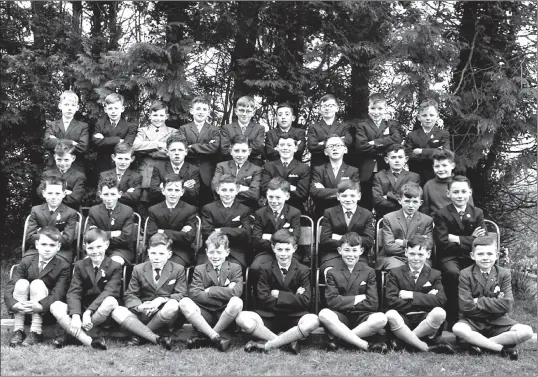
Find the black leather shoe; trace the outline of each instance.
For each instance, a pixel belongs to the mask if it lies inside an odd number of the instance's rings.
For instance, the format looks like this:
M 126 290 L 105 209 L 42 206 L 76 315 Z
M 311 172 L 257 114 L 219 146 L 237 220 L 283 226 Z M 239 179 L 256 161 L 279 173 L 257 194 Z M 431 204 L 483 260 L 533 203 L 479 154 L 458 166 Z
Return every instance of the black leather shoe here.
M 172 348 L 172 342 L 171 337 L 166 337 L 158 336 L 156 340 L 157 344 L 161 346 L 167 350 L 171 350 Z
M 26 337 L 26 335 L 23 330 L 18 330 L 14 331 L 11 337 L 9 344 L 12 347 L 20 346 L 22 344 Z
M 127 342 L 127 345 L 132 346 L 139 346 L 141 344 L 141 340 L 140 337 L 136 336 L 137 335 L 132 335 Z
M 249 353 L 253 352 L 266 353 L 265 347 L 264 344 L 260 344 L 253 341 L 249 341 L 245 346 L 244 348 L 245 352 Z
M 209 339 L 206 337 L 201 337 L 196 335 L 192 335 L 188 340 L 186 344 L 186 348 L 189 349 L 194 349 L 203 347 L 209 345 Z
M 291 353 L 295 355 L 298 355 L 300 352 L 299 344 L 298 341 L 294 341 L 288 345 L 288 348 Z
M 336 352 L 337 351 L 341 348 L 340 347 L 336 340 L 329 340 L 327 343 L 327 350 L 330 351 Z
M 455 350 L 454 349 L 450 344 L 443 342 L 442 342 L 435 345 L 433 345 L 429 346 L 429 351 L 434 353 L 443 354 L 455 354 Z
M 64 334 L 57 337 L 52 340 L 52 344 L 56 349 L 62 348 L 67 345 L 71 343 L 72 343 L 70 337 L 67 333 L 64 333 Z
M 382 354 L 386 354 L 388 352 L 388 348 L 386 344 L 382 342 L 378 343 L 369 343 L 368 346 L 368 352 L 373 352 Z
M 518 360 L 518 351 L 516 348 L 512 347 L 508 347 L 504 346 L 501 351 L 501 356 L 504 357 L 509 357 L 511 361 L 512 360 Z
M 468 350 L 469 355 L 475 356 L 479 356 L 483 354 L 483 352 L 481 348 L 477 346 L 473 345 L 469 345 Z
M 104 338 L 100 337 L 95 337 L 97 338 L 93 338 L 91 344 L 92 348 L 100 350 L 106 350 L 107 348 Z
M 400 341 L 394 338 L 393 338 L 389 340 L 388 347 L 390 351 L 397 352 L 401 351 L 405 348 L 404 347 Z
M 43 342 L 43 338 L 42 334 L 39 334 L 31 331 L 24 341 L 23 340 L 22 345 L 23 347 L 32 346 Z
M 230 340 L 220 337 L 222 336 L 218 336 L 210 340 L 213 347 L 222 352 L 224 352 L 229 348 L 230 344 Z

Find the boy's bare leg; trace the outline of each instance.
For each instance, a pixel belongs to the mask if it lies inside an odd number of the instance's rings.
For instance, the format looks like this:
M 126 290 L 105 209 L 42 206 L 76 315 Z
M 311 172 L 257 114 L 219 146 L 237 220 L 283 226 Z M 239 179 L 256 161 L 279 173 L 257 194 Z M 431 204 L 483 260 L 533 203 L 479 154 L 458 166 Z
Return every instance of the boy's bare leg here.
M 201 332 L 211 339 L 218 337 L 219 335 L 207 322 L 202 315 L 199 307 L 189 298 L 185 297 L 179 302 L 179 306 L 183 314 L 188 321 Z
M 15 284 L 13 294 L 14 299 L 20 302 L 28 301 L 29 297 L 30 287 L 30 283 L 25 279 L 19 279 Z M 24 323 L 26 314 L 23 312 L 14 312 L 14 325 L 13 332 L 20 330 L 24 332 Z
M 38 302 L 43 299 L 47 297 L 49 293 L 48 289 L 44 283 L 41 279 L 36 279 L 30 283 L 30 300 Z M 42 324 L 43 320 L 42 313 L 33 313 L 32 318 L 30 332 L 34 332 L 38 334 L 42 334 Z
M 435 334 L 438 330 L 441 325 L 446 319 L 446 314 L 445 310 L 439 307 L 434 307 L 426 317 L 413 331 L 418 338 L 422 338 L 426 336 L 431 336 Z
M 387 319 L 391 330 L 396 337 L 400 339 L 422 351 L 428 351 L 428 346 L 425 342 L 421 341 L 413 331 L 412 332 L 406 324 L 405 326 L 404 320 L 398 312 L 394 310 L 389 310 L 386 314 Z
M 363 322 L 353 329 L 352 330 L 353 333 L 360 338 L 365 338 L 373 335 L 379 332 L 383 328 L 385 327 L 387 322 L 387 318 L 384 313 L 377 312 L 370 315 L 367 320 Z
M 317 315 L 313 314 L 305 314 L 299 321 L 298 325 L 293 327 L 282 334 L 273 339 L 268 341 L 265 345 L 265 349 L 268 350 L 280 347 L 284 345 L 289 344 L 295 341 L 306 338 L 313 331 L 320 326 L 319 320 Z
M 71 332 L 71 318 L 68 314 L 68 306 L 63 302 L 59 301 L 55 301 L 50 307 L 50 311 L 57 320 L 60 326 L 69 334 L 77 339 L 86 346 L 91 346 L 92 338 L 82 329 L 76 333 Z
M 520 324 L 516 324 L 510 328 L 510 330 L 488 339 L 499 344 L 507 346 L 511 346 L 519 344 L 531 339 L 533 335 L 533 331 L 531 327 L 527 325 Z
M 107 296 L 103 301 L 96 311 L 92 314 L 91 319 L 94 326 L 97 326 L 105 322 L 106 320 L 111 314 L 119 305 L 116 299 L 111 296 Z
M 174 299 L 170 299 L 153 317 L 147 325 L 150 330 L 154 332 L 163 327 L 167 326 L 177 317 L 179 310 L 179 305 L 178 301 Z
M 329 309 L 324 308 L 320 311 L 319 315 L 319 319 L 323 326 L 327 328 L 328 331 L 332 333 L 339 338 L 342 339 L 358 348 L 366 351 L 368 348 L 368 342 L 360 338 L 355 332 L 348 328 L 345 324 L 340 321 L 335 313 Z
M 453 330 L 454 335 L 458 336 L 468 343 L 475 345 L 479 347 L 493 351 L 498 352 L 502 351 L 503 346 L 495 341 L 489 339 L 477 331 L 473 331 L 471 327 L 467 323 L 459 322 L 454 325 Z
M 111 314 L 112 318 L 122 327 L 128 330 L 134 334 L 139 336 L 157 345 L 157 340 L 158 336 L 139 320 L 137 316 L 128 309 L 119 305 Z
M 226 329 L 236 318 L 238 314 L 242 311 L 243 307 L 243 301 L 238 297 L 232 297 L 228 303 L 225 309 L 221 315 L 218 321 L 212 329 L 217 333 L 219 333 Z
M 244 332 L 249 334 L 259 339 L 267 341 L 274 339 L 278 336 L 275 334 L 265 326 L 261 317 L 257 313 L 249 311 L 241 311 L 236 318 L 236 323 Z

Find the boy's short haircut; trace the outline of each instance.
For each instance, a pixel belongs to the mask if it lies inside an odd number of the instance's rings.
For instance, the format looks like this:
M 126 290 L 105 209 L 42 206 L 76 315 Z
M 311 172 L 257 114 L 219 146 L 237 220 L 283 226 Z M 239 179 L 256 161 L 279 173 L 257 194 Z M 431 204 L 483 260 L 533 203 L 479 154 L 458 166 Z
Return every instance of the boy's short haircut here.
M 75 146 L 74 146 L 70 140 L 62 139 L 60 139 L 54 149 L 54 154 L 58 156 L 62 157 L 68 154 L 74 155 Z
M 343 141 L 342 140 L 341 136 L 338 135 L 333 133 L 333 134 L 328 135 L 326 139 L 326 143 L 329 139 L 334 138 L 338 138 L 342 143 L 343 144 L 345 145 Z
M 170 173 L 166 175 L 163 182 L 163 188 L 167 188 L 165 187 L 170 183 L 181 183 L 182 188 L 183 186 L 183 178 L 178 174 L 172 173 Z
M 133 154 L 133 150 L 132 146 L 128 143 L 124 142 L 120 142 L 114 146 L 114 154 Z
M 157 100 L 153 102 L 150 108 L 150 113 L 156 111 L 162 110 L 164 109 L 167 114 L 168 112 L 168 107 L 163 101 Z
M 205 243 L 206 243 L 206 247 L 209 248 L 209 245 L 213 245 L 215 249 L 218 249 L 221 245 L 225 247 L 223 248 L 227 250 L 229 249 L 229 240 L 226 234 L 223 233 L 219 231 L 213 231 L 209 236 Z
M 229 174 L 224 174 L 219 177 L 219 178 L 217 186 L 219 187 L 223 184 L 229 183 L 233 183 L 237 186 L 239 186 L 239 184 L 234 176 L 233 176 Z
M 344 244 L 347 244 L 352 247 L 355 246 L 362 246 L 362 238 L 358 233 L 354 232 L 348 232 L 342 236 L 338 243 L 339 248 L 340 247 Z
M 249 141 L 247 136 L 241 134 L 237 134 L 231 138 L 231 146 L 235 145 L 236 144 L 247 144 L 247 145 L 250 149 L 250 146 Z
M 295 236 L 286 229 L 281 229 L 274 233 L 271 237 L 271 243 L 273 246 L 277 243 L 289 243 L 295 246 L 297 245 L 297 241 L 295 238 Z
M 495 237 L 491 235 L 487 235 L 485 236 L 481 236 L 477 237 L 473 240 L 472 247 L 472 251 L 474 251 L 477 245 L 478 246 L 493 246 L 497 247 L 497 241 Z
M 47 185 L 61 185 L 63 190 L 67 189 L 66 188 L 66 182 L 61 176 L 53 174 L 54 175 L 48 176 L 44 179 L 43 180 L 43 186 L 46 190 Z
M 338 100 L 336 98 L 333 94 L 327 94 L 323 96 L 322 96 L 319 101 L 318 104 L 320 105 L 330 100 L 334 100 L 338 105 Z
M 148 248 L 155 247 L 162 245 L 163 245 L 169 250 L 171 250 L 172 241 L 169 236 L 164 233 L 156 233 L 151 237 L 149 241 Z
M 386 100 L 385 96 L 381 93 L 374 93 L 369 96 L 369 103 L 374 104 L 381 102 L 386 102 Z
M 441 149 L 442 150 L 438 150 L 434 151 L 431 157 L 432 161 L 435 161 L 448 160 L 453 163 L 455 162 L 455 156 L 453 152 L 449 150 Z
M 173 134 L 167 138 L 166 143 L 166 148 L 168 149 L 172 143 L 174 143 L 178 142 L 183 144 L 186 150 L 188 147 L 188 143 L 186 139 L 186 138 L 181 135 L 175 133 Z
M 253 110 L 255 109 L 255 101 L 253 97 L 249 96 L 243 96 L 239 98 L 236 103 L 236 108 L 239 107 L 244 107 L 249 108 Z
M 121 94 L 115 93 L 109 93 L 105 98 L 105 104 L 110 104 L 118 102 L 120 102 L 123 107 L 124 102 L 124 98 Z
M 209 99 L 205 96 L 195 96 L 191 101 L 190 105 L 191 107 L 198 103 L 204 104 L 210 107 L 210 103 Z
M 401 144 L 395 143 L 388 146 L 385 152 L 385 156 L 388 156 L 390 152 L 397 152 L 401 150 L 404 150 L 405 152 L 405 147 Z
M 79 101 L 79 97 L 78 96 L 75 92 L 71 90 L 67 90 L 62 93 L 60 97 L 60 102 L 62 102 L 66 99 L 73 99 L 76 104 L 78 105 Z
M 407 244 L 407 248 L 412 248 L 416 246 L 418 246 L 422 249 L 427 249 L 428 247 L 428 240 L 427 238 L 423 236 L 418 234 L 413 234 L 408 240 Z
M 472 187 L 471 186 L 470 180 L 465 176 L 459 175 L 455 175 L 449 183 L 448 185 L 449 189 L 451 188 L 453 183 L 460 182 L 466 182 L 468 186 L 471 190 Z
M 283 178 L 283 177 L 278 176 L 273 178 L 269 181 L 267 188 L 267 190 L 275 190 L 282 189 L 283 192 L 290 192 L 290 183 Z
M 277 105 L 277 113 L 280 108 L 289 108 L 291 111 L 293 116 L 294 113 L 294 110 L 292 106 L 288 103 L 286 102 L 282 102 Z
M 356 180 L 352 179 L 348 179 L 341 181 L 337 186 L 338 193 L 342 193 L 349 189 L 359 191 L 357 192 L 361 193 L 360 182 Z
M 425 110 L 430 107 L 434 107 L 438 113 L 438 102 L 432 99 L 428 99 L 419 104 L 418 109 L 419 114 L 420 112 Z
M 41 235 L 43 235 L 47 237 L 56 242 L 60 242 L 61 240 L 61 233 L 56 227 L 52 226 L 45 226 L 37 231 L 38 238 L 38 240 Z
M 89 244 L 99 239 L 101 239 L 106 242 L 110 240 L 107 234 L 104 230 L 97 228 L 89 228 L 85 233 L 83 239 L 83 244 Z
M 409 182 L 405 184 L 400 188 L 400 198 L 406 197 L 407 198 L 417 198 L 421 199 L 423 194 L 423 191 L 419 184 L 418 184 L 414 182 Z
M 116 188 L 119 192 L 119 182 L 117 178 L 111 177 L 107 177 L 100 180 L 98 186 L 97 190 L 98 192 L 102 192 L 103 187 L 108 187 L 109 189 Z
M 297 146 L 297 140 L 294 139 L 292 135 L 291 135 L 287 132 L 283 132 L 279 135 L 278 140 L 279 142 L 281 139 L 286 140 L 286 139 L 290 139 L 294 140 L 294 142 Z

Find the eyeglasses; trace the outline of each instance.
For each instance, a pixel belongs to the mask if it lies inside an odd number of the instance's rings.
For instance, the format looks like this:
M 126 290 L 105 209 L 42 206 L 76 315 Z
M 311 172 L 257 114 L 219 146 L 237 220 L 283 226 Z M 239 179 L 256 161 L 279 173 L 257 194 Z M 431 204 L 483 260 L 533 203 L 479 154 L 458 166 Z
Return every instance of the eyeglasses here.
M 321 105 L 322 110 L 323 109 L 332 108 L 334 108 L 338 106 L 335 104 L 328 104 L 324 105 Z
M 251 113 L 254 111 L 250 109 L 238 108 L 237 107 L 236 112 L 239 114 L 246 114 Z
M 345 146 L 342 144 L 335 144 L 333 145 L 328 145 L 327 144 L 326 149 L 331 150 L 337 150 L 342 148 Z

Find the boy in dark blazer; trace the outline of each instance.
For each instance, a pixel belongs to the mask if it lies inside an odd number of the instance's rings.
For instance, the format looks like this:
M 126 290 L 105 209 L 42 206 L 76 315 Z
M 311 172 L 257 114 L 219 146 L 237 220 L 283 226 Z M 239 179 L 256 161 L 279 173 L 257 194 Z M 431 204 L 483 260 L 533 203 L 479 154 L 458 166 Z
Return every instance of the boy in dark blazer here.
M 232 160 L 231 149 L 232 145 L 231 142 L 234 137 L 240 135 L 245 136 L 248 140 L 248 142 L 251 152 L 248 157 L 249 161 L 259 167 L 263 166 L 262 154 L 264 146 L 265 132 L 264 127 L 252 120 L 255 110 L 255 102 L 253 98 L 249 96 L 243 96 L 237 100 L 236 106 L 234 111 L 237 117 L 237 121 L 222 126 L 220 133 L 221 137 L 220 154 L 222 161 Z
M 240 186 L 234 177 L 225 173 L 219 179 L 217 183 L 217 194 L 220 196 L 218 200 L 203 207 L 201 211 L 202 235 L 204 242 L 208 239 L 209 235 L 215 231 L 220 231 L 228 237 L 230 244 L 230 254 L 227 261 L 238 264 L 245 268 L 251 263 L 252 257 L 250 240 L 251 233 L 250 216 L 251 210 L 246 206 L 240 203 L 236 198 Z M 207 256 L 203 250 L 198 250 L 197 265 L 202 264 L 207 262 Z
M 437 261 L 443 277 L 443 283 L 447 297 L 447 320 L 449 331 L 458 318 L 458 290 L 459 274 L 461 270 L 473 264 L 470 254 L 473 240 L 477 237 L 487 235 L 487 231 L 482 210 L 468 203 L 473 191 L 468 178 L 461 176 L 455 176 L 449 184 L 448 196 L 453 203 L 435 212 L 434 217 L 434 239 L 437 249 Z
M 165 177 L 163 192 L 165 199 L 164 201 L 149 208 L 149 218 L 146 231 L 146 237 L 148 240 L 155 234 L 159 233 L 166 234 L 172 241 L 172 256 L 170 260 L 185 267 L 193 265 L 194 261 L 195 251 L 192 246 L 195 240 L 198 223 L 196 218 L 197 212 L 196 208 L 180 200 L 183 194 L 183 182 L 180 176 L 176 174 L 170 174 Z
M 133 210 L 128 206 L 118 202 L 121 195 L 118 186 L 118 181 L 114 179 L 106 179 L 101 181 L 98 190 L 98 194 L 103 202 L 90 208 L 88 218 L 87 229 L 97 228 L 105 231 L 110 241 L 110 246 L 107 250 L 107 255 L 113 260 L 119 263 L 123 266 L 126 263 L 134 263 L 136 250 L 133 250 L 133 238 L 137 232 L 133 232 Z
M 122 142 L 132 146 L 137 133 L 137 128 L 136 124 L 132 124 L 121 118 L 121 114 L 125 111 L 124 103 L 124 99 L 122 95 L 115 93 L 111 93 L 106 96 L 104 102 L 104 111 L 107 116 L 100 119 L 95 125 L 92 141 L 97 148 L 97 172 L 101 172 L 112 169 L 114 166 L 109 156 L 114 153 L 114 147 L 118 144 Z
M 353 180 L 359 182 L 359 173 L 357 168 L 348 165 L 343 162 L 343 157 L 347 152 L 347 147 L 337 134 L 331 134 L 326 140 L 325 153 L 329 158 L 329 162 L 321 166 L 314 167 L 310 187 L 310 191 L 315 207 L 315 220 L 322 216 L 325 210 L 338 204 L 337 195 L 338 190 L 337 187 L 340 182 L 348 180 Z
M 44 171 L 41 177 L 41 183 L 37 190 L 37 194 L 41 197 L 43 197 L 43 181 L 49 177 L 54 176 L 60 176 L 65 182 L 66 189 L 65 190 L 66 195 L 63 200 L 63 203 L 77 211 L 79 210 L 85 191 L 86 176 L 82 172 L 74 168 L 72 164 L 75 160 L 74 150 L 67 140 L 60 140 L 54 149 L 54 158 L 56 166 L 48 169 Z
M 122 279 L 122 266 L 105 255 L 109 242 L 108 238 L 105 232 L 99 229 L 90 229 L 85 233 L 83 242 L 86 253 L 88 257 L 75 263 L 73 274 L 67 296 L 67 304 L 61 301 L 56 301 L 51 305 L 50 310 L 60 325 L 67 333 L 59 336 L 53 340 L 53 345 L 57 348 L 61 348 L 71 342 L 72 337 L 76 338 L 80 343 L 97 349 L 106 350 L 106 345 L 103 338 L 92 339 L 86 332 L 108 320 L 112 312 L 118 305 Z
M 217 127 L 211 125 L 208 121 L 210 110 L 210 101 L 205 97 L 195 97 L 191 102 L 190 113 L 193 118 L 193 122 L 185 124 L 179 128 L 178 132 L 187 142 L 188 147 L 185 161 L 199 168 L 200 176 L 200 187 L 198 204 L 202 206 L 214 201 L 214 197 L 211 188 L 211 183 L 215 170 L 219 154 L 220 142 L 220 133 Z
M 407 248 L 407 241 L 414 235 L 419 235 L 427 239 L 427 249 L 431 251 L 434 245 L 433 240 L 433 219 L 427 215 L 417 212 L 421 204 L 422 190 L 418 183 L 410 182 L 402 186 L 398 195 L 401 209 L 387 214 L 383 217 L 383 222 L 381 240 L 381 252 L 376 257 L 376 270 L 387 270 L 404 265 L 408 263 L 407 259 L 405 255 Z M 433 262 L 427 259 L 426 264 L 431 267 Z
M 322 118 L 319 122 L 312 124 L 308 129 L 307 147 L 311 155 L 310 165 L 312 169 L 325 164 L 329 162 L 330 155 L 327 153 L 326 148 L 329 142 L 328 138 L 336 135 L 346 147 L 350 147 L 353 142 L 353 136 L 349 124 L 336 121 L 336 114 L 339 109 L 338 102 L 335 96 L 331 94 L 327 94 L 320 98 L 319 103 L 320 111 Z
M 498 255 L 495 237 L 483 236 L 474 239 L 470 256 L 476 263 L 462 270 L 459 277 L 459 296 L 460 320 L 454 325 L 453 330 L 455 335 L 471 345 L 469 352 L 474 355 L 482 354 L 482 348 L 491 351 L 499 353 L 502 357 L 508 357 L 512 360 L 518 360 L 518 352 L 515 346 L 532 338 L 533 334 L 532 328 L 527 325 L 519 324 L 507 315 L 512 311 L 514 302 L 511 284 L 511 274 L 509 269 L 503 268 L 495 264 Z
M 77 226 L 78 216 L 76 211 L 61 202 L 65 196 L 65 183 L 60 177 L 54 176 L 46 177 L 42 183 L 43 189 L 42 193 L 45 199 L 46 203 L 32 207 L 28 224 L 26 239 L 26 244 L 30 246 L 29 250 L 25 252 L 24 257 L 32 257 L 38 253 L 36 249 L 30 247 L 35 244 L 39 236 L 39 230 L 47 226 L 52 226 L 56 228 L 60 231 L 60 237 L 61 247 L 56 256 L 61 257 L 70 263 L 74 260 L 77 240 Z
M 297 149 L 297 141 L 289 134 L 285 133 L 281 133 L 277 141 L 274 149 L 280 158 L 273 161 L 266 162 L 263 167 L 261 181 L 262 195 L 266 194 L 268 185 L 270 180 L 276 177 L 281 177 L 290 183 L 290 197 L 287 203 L 304 213 L 304 207 L 303 203 L 308 198 L 310 181 L 310 168 L 305 164 L 294 158 L 294 154 Z
M 68 140 L 70 146 L 74 148 L 77 159 L 73 167 L 77 170 L 84 172 L 84 154 L 87 152 L 89 144 L 89 133 L 88 124 L 74 119 L 75 114 L 79 108 L 79 99 L 76 93 L 70 90 L 63 92 L 60 97 L 60 102 L 58 106 L 62 113 L 62 119 L 54 121 L 46 122 L 44 141 L 44 147 L 49 152 L 46 166 L 51 169 L 54 165 L 54 150 L 59 141 L 63 139 Z
M 139 208 L 142 189 L 142 176 L 137 172 L 129 169 L 130 164 L 134 161 L 133 151 L 131 146 L 124 142 L 119 142 L 114 148 L 114 152 L 111 156 L 115 164 L 115 168 L 100 173 L 99 183 L 100 182 L 105 179 L 116 179 L 118 182 L 118 187 L 122 194 L 119 200 L 119 202 L 129 206 L 135 211 Z
M 275 255 L 275 259 L 271 265 L 263 266 L 260 270 L 260 274 L 255 298 L 257 305 L 256 311 L 242 311 L 236 318 L 237 325 L 245 332 L 256 338 L 266 341 L 266 343 L 257 343 L 250 340 L 245 347 L 245 352 L 265 352 L 289 344 L 292 352 L 298 354 L 299 350 L 297 341 L 305 338 L 320 325 L 317 315 L 309 313 L 312 294 L 310 282 L 310 269 L 294 260 L 293 254 L 297 248 L 296 238 L 288 231 L 283 229 L 273 234 L 271 241 Z M 277 336 L 280 331 L 286 331 Z
M 295 141 L 296 149 L 293 155 L 294 159 L 300 162 L 302 161 L 303 156 L 306 145 L 306 135 L 305 130 L 297 127 L 293 127 L 292 125 L 295 120 L 294 111 L 290 104 L 286 103 L 281 103 L 277 105 L 276 119 L 277 123 L 277 127 L 266 133 L 264 154 L 267 161 L 274 161 L 280 159 L 280 153 L 276 150 L 276 146 L 279 144 L 279 140 L 282 136 L 284 134 Z
M 185 270 L 182 266 L 169 260 L 172 254 L 171 247 L 172 242 L 166 234 L 157 233 L 151 237 L 148 250 L 148 256 L 149 260 L 135 266 L 127 289 L 124 294 L 124 306 L 118 306 L 112 313 L 112 318 L 122 327 L 134 334 L 128 341 L 128 345 L 135 346 L 142 344 L 141 338 L 154 344 L 158 344 L 168 350 L 172 349 L 171 337 L 156 336 L 155 332 L 163 327 L 182 326 L 185 320 L 179 308 L 179 303 L 187 294 L 187 286 Z
M 263 169 L 248 160 L 248 156 L 253 152 L 249 141 L 246 136 L 240 135 L 235 135 L 232 139 L 230 153 L 232 157 L 232 161 L 226 161 L 218 163 L 216 169 L 211 185 L 213 191 L 217 194 L 218 183 L 221 176 L 225 174 L 230 175 L 235 178 L 239 186 L 239 190 L 237 196 L 238 201 L 248 207 L 255 209 L 259 207 L 258 202 L 260 195 L 261 173 Z
M 195 267 L 192 282 L 189 287 L 189 296 L 180 301 L 180 308 L 185 317 L 197 330 L 199 334 L 193 336 L 187 342 L 187 349 L 197 348 L 208 345 L 212 345 L 220 351 L 224 351 L 229 347 L 230 341 L 221 337 L 220 333 L 226 329 L 234 322 L 237 315 L 242 311 L 243 305 L 241 298 L 243 287 L 242 269 L 239 265 L 225 261 L 230 252 L 228 237 L 220 232 L 213 232 L 206 241 L 206 251 L 209 261 L 204 264 Z M 200 332 L 205 336 L 199 336 Z
M 337 250 L 339 242 L 343 235 L 350 232 L 355 232 L 362 236 L 362 245 L 366 252 L 366 256 L 360 257 L 367 262 L 367 254 L 374 244 L 375 233 L 373 213 L 363 208 L 358 205 L 361 195 L 359 182 L 350 180 L 346 180 L 338 184 L 337 200 L 341 203 L 340 204 L 325 210 L 321 224 L 321 229 L 319 251 L 319 268 L 326 275 L 327 269 L 338 266 L 342 263 L 341 258 Z
M 252 245 L 254 249 L 255 256 L 250 268 L 253 272 L 259 270 L 262 265 L 268 263 L 272 263 L 274 259 L 274 255 L 270 241 L 273 234 L 280 229 L 286 230 L 293 234 L 298 242 L 301 233 L 300 224 L 300 211 L 286 203 L 290 196 L 289 190 L 290 184 L 281 177 L 276 177 L 269 182 L 267 190 L 267 197 L 268 205 L 256 211 L 253 216 L 252 239 Z
M 388 163 L 384 159 L 386 148 L 393 144 L 397 144 L 401 145 L 402 142 L 399 127 L 395 121 L 384 119 L 387 113 L 386 100 L 382 94 L 375 93 L 369 96 L 369 105 L 368 107 L 369 117 L 358 122 L 356 126 L 355 149 L 357 153 L 357 158 L 363 195 L 361 206 L 370 210 L 372 209 L 372 186 L 374 173 L 386 168 Z
M 43 342 L 42 331 L 42 325 L 44 317 L 51 320 L 50 307 L 53 302 L 64 300 L 69 286 L 71 267 L 69 263 L 56 255 L 61 247 L 61 235 L 59 230 L 49 225 L 39 229 L 35 243 L 38 254 L 31 257 L 24 257 L 15 269 L 12 277 L 6 285 L 4 292 L 4 299 L 7 309 L 14 313 L 14 329 L 8 344 L 12 347 L 21 346 L 29 346 Z M 25 315 L 31 315 L 31 327 L 27 337 L 24 331 Z
M 169 159 L 168 161 L 158 161 L 154 166 L 151 180 L 149 196 L 151 205 L 161 202 L 164 198 L 162 191 L 163 185 L 165 178 L 168 174 L 176 174 L 182 177 L 184 193 L 182 200 L 191 205 L 196 207 L 198 204 L 198 196 L 200 184 L 200 172 L 197 166 L 191 164 L 185 161 L 187 150 L 187 140 L 178 135 L 172 135 L 166 141 L 166 148 Z
M 403 146 L 399 144 L 392 144 L 387 149 L 385 159 L 389 166 L 388 169 L 380 170 L 374 175 L 372 188 L 373 202 L 377 219 L 381 218 L 386 214 L 400 209 L 399 196 L 400 188 L 405 184 L 409 182 L 414 182 L 418 184 L 420 181 L 420 177 L 417 173 L 410 172 L 404 169 L 407 159 Z
M 430 252 L 427 248 L 427 240 L 419 235 L 414 235 L 409 240 L 407 244 L 406 256 L 408 260 L 407 264 L 390 270 L 387 278 L 386 297 L 388 310 L 386 314 L 391 333 L 397 338 L 410 345 L 415 349 L 437 353 L 454 354 L 454 349 L 447 343 L 442 342 L 435 345 L 429 344 L 431 339 L 435 337 L 445 320 L 447 314 L 443 308 L 446 301 L 440 272 L 427 266 L 425 262 L 430 256 Z M 391 342 L 392 348 L 400 348 L 394 338 Z
M 387 322 L 386 315 L 378 311 L 378 296 L 376 282 L 375 271 L 359 259 L 364 250 L 361 237 L 355 231 L 345 234 L 339 241 L 338 252 L 341 256 L 343 263 L 341 267 L 332 269 L 327 272 L 325 296 L 327 303 L 327 308 L 323 308 L 318 315 L 320 323 L 331 334 L 364 351 L 386 353 L 388 349 L 386 343 L 372 343 L 361 339 L 374 335 L 384 328 Z M 333 340 L 329 340 L 328 349 L 337 350 L 339 345 Z

